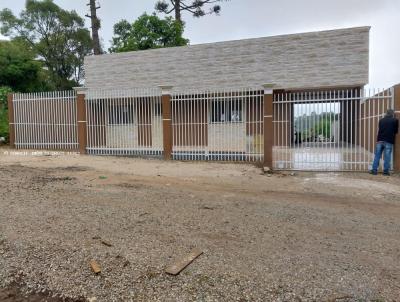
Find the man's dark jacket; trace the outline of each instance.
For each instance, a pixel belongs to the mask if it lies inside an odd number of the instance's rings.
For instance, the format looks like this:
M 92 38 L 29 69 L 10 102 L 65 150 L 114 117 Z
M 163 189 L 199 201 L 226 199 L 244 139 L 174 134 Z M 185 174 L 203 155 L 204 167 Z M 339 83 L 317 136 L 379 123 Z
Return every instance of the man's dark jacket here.
M 395 137 L 398 132 L 398 130 L 399 124 L 397 119 L 392 117 L 383 117 L 379 122 L 379 128 L 377 140 L 379 142 L 384 142 L 392 144 L 394 144 L 395 140 Z

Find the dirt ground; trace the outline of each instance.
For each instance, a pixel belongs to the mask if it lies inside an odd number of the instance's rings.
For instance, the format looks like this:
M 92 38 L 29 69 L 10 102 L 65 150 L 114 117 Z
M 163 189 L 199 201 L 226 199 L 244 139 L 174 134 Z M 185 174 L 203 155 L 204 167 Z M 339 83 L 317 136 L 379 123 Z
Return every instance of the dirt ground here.
M 278 173 L 268 176 L 252 165 L 239 164 L 170 162 L 128 158 L 82 156 L 71 154 L 48 154 L 37 152 L 17 152 L 2 148 L 0 152 L 0 286 L 0 301 L 128 301 L 400 301 L 400 177 L 373 176 L 361 173 Z M 168 276 L 164 271 L 167 265 L 185 255 L 196 247 L 205 252 L 178 276 Z M 103 271 L 98 275 L 93 274 L 89 266 L 90 260 L 97 260 Z

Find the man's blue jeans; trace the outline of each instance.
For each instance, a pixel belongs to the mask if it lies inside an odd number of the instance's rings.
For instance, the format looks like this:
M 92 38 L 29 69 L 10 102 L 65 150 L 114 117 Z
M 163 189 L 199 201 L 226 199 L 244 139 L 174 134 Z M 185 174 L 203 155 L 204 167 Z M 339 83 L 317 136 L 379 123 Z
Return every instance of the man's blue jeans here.
M 375 152 L 375 156 L 372 167 L 372 171 L 376 173 L 378 171 L 380 160 L 382 156 L 383 153 L 384 155 L 384 173 L 389 173 L 390 168 L 391 164 L 391 161 L 393 146 L 394 145 L 386 142 L 378 142 L 376 146 Z

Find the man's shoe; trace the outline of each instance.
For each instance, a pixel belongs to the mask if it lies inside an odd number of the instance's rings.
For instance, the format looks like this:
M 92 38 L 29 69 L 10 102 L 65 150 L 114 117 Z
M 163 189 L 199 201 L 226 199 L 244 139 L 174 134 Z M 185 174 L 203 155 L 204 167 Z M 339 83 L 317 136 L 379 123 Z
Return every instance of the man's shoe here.
M 377 172 L 372 170 L 371 171 L 370 169 L 369 174 L 373 175 L 377 175 Z
M 390 173 L 388 172 L 383 172 L 383 175 L 386 176 L 390 176 Z

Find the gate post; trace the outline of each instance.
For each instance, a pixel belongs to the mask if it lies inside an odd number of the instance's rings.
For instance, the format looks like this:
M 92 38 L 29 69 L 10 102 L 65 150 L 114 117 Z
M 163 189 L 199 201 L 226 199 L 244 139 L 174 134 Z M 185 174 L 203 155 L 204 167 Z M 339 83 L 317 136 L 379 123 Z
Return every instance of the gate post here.
M 400 172 L 400 134 L 399 132 L 396 136 L 393 157 L 393 165 L 394 171 L 399 172 Z M 393 87 L 394 95 L 394 110 L 398 119 L 400 119 L 400 84 L 397 85 Z
M 86 154 L 87 140 L 87 127 L 86 114 L 85 97 L 87 89 L 88 88 L 80 87 L 75 87 L 74 90 L 75 90 L 77 94 L 76 101 L 77 117 L 78 139 L 78 149 L 81 155 L 82 154 Z
M 172 124 L 171 101 L 172 98 L 171 93 L 173 86 L 159 86 L 162 91 L 162 108 L 163 130 L 163 142 L 164 160 L 171 160 L 172 158 L 173 139 L 172 138 L 173 133 L 172 132 Z
M 268 168 L 272 170 L 273 166 L 273 137 L 274 133 L 273 116 L 273 90 L 274 84 L 263 84 L 264 90 L 264 107 L 263 120 L 264 128 L 263 126 L 264 140 L 264 168 Z
M 8 110 L 9 128 L 9 144 L 11 148 L 15 148 L 15 124 L 14 119 L 13 94 L 9 93 L 11 94 L 8 94 Z

